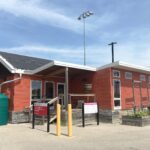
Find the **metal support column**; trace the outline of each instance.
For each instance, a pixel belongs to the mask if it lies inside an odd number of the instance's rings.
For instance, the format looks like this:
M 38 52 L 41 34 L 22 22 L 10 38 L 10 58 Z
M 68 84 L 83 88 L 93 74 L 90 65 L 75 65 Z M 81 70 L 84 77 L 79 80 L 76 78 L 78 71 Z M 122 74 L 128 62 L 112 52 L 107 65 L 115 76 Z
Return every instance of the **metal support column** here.
M 68 75 L 68 67 L 66 67 L 65 72 L 65 107 L 67 110 L 68 102 L 68 91 L 69 87 L 68 80 L 69 82 Z

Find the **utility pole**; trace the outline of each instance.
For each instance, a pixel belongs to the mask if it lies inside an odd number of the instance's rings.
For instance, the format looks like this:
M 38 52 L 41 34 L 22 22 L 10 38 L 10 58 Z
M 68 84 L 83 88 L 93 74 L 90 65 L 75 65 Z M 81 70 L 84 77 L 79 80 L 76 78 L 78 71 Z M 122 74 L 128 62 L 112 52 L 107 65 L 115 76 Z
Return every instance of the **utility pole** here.
M 114 44 L 117 44 L 117 42 L 113 42 L 107 45 L 110 45 L 112 48 L 112 64 L 114 61 Z

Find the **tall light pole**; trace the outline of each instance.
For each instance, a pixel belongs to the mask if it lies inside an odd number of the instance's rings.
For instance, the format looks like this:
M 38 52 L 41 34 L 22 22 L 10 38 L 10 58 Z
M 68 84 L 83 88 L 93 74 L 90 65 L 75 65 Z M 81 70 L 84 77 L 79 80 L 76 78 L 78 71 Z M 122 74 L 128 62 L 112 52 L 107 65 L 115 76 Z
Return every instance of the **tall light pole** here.
M 112 48 L 112 64 L 114 61 L 114 44 L 117 44 L 117 42 L 113 42 L 107 45 L 110 45 Z
M 94 13 L 90 11 L 85 11 L 87 12 L 83 12 L 78 18 L 78 20 L 83 20 L 83 39 L 84 53 L 84 65 L 86 65 L 86 47 L 85 34 L 85 20 L 88 16 L 89 17 L 94 14 Z

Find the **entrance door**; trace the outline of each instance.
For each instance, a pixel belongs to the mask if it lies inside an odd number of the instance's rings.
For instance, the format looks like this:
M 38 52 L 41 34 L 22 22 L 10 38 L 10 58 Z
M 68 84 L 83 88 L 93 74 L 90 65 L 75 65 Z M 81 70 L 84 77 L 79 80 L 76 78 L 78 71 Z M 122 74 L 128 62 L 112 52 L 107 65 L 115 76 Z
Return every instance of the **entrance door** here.
M 64 99 L 65 89 L 65 84 L 63 83 L 58 83 L 57 86 L 57 97 L 58 95 L 60 99 L 60 103 L 62 106 L 63 108 L 65 105 Z
M 121 93 L 120 86 L 121 88 L 120 84 L 120 80 L 113 80 L 114 94 L 114 109 L 121 109 Z

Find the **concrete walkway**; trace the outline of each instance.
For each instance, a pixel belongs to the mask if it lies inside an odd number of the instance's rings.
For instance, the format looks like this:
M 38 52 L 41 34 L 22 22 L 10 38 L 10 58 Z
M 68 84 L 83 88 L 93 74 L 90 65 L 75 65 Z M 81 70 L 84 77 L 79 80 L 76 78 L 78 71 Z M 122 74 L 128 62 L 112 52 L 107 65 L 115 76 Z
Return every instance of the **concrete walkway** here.
M 0 126 L 0 150 L 150 150 L 150 126 L 146 127 L 135 127 L 119 125 L 105 124 L 101 124 L 98 126 L 94 125 L 86 126 L 85 128 L 79 127 L 73 127 L 73 137 L 70 138 L 66 136 L 67 130 L 66 126 L 62 128 L 63 135 L 59 137 L 55 136 L 55 127 L 53 124 L 51 127 L 51 133 L 47 133 L 46 130 L 46 126 L 36 126 L 36 129 L 32 130 L 31 128 L 31 124 L 20 124 L 14 125 L 10 124 L 6 126 Z

